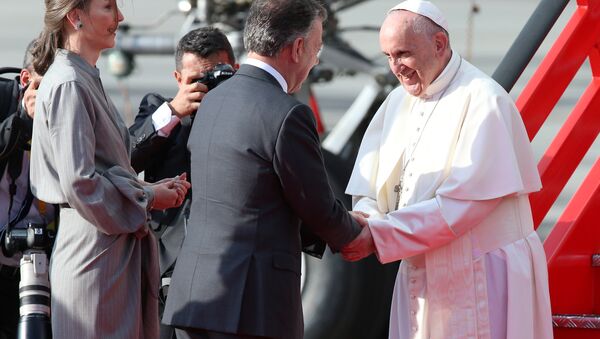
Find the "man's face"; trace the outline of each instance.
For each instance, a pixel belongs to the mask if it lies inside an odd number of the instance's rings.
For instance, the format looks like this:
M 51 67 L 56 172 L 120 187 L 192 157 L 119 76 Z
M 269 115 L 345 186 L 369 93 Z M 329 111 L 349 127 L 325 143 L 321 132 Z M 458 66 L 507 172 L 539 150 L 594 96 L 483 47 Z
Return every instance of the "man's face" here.
M 322 35 L 323 33 L 322 20 L 318 18 L 314 20 L 308 34 L 304 40 L 302 45 L 299 63 L 298 67 L 296 68 L 297 72 L 295 79 L 297 80 L 292 84 L 288 90 L 289 93 L 293 93 L 300 89 L 301 85 L 306 79 L 311 69 L 319 63 L 318 54 L 322 46 Z
M 225 51 L 219 51 L 212 54 L 205 58 L 197 56 L 196 54 L 186 52 L 182 55 L 181 66 L 181 71 L 175 71 L 175 76 L 179 86 L 190 83 L 202 77 L 207 72 L 213 69 L 218 64 L 228 64 L 235 68 L 233 62 Z
M 414 96 L 420 96 L 439 74 L 443 68 L 436 38 L 427 36 L 423 33 L 414 33 L 412 26 L 412 21 L 417 14 L 410 12 L 401 10 L 390 13 L 383 23 L 380 32 L 380 45 L 383 53 L 387 56 L 390 69 L 399 80 L 402 85 L 408 93 Z
M 23 68 L 20 73 L 20 83 L 23 88 L 26 88 L 23 94 L 23 104 L 25 105 L 25 109 L 28 115 L 33 119 L 35 112 L 35 102 L 38 88 L 41 81 L 42 77 L 35 72 L 33 69 Z
M 42 77 L 36 72 L 32 69 L 33 65 L 28 68 L 23 68 L 21 71 L 19 76 L 20 80 L 20 85 L 23 87 L 30 87 L 37 90 L 41 81 Z

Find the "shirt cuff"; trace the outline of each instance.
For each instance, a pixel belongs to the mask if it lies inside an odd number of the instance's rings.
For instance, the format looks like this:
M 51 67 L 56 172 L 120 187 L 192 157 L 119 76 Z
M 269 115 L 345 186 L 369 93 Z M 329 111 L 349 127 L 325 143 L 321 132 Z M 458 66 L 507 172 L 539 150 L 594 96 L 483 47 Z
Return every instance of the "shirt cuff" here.
M 144 186 L 143 189 L 145 193 L 147 202 L 146 206 L 146 210 L 151 212 L 155 197 L 154 192 L 154 190 L 149 186 Z
M 153 125 L 158 135 L 164 137 L 168 137 L 173 129 L 180 121 L 180 120 L 177 116 L 173 115 L 170 107 L 166 101 L 152 114 L 152 119 Z

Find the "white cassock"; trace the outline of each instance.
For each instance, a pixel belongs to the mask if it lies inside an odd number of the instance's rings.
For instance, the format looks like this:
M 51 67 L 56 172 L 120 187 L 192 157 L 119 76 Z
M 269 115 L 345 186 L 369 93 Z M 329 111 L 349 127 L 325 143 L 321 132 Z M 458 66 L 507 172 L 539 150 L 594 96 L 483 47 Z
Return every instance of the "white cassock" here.
M 369 225 L 375 242 L 377 258 L 384 264 L 402 259 L 396 280 L 390 318 L 390 339 L 415 338 L 432 339 L 475 338 L 541 339 L 552 338 L 552 330 L 546 259 L 540 239 L 533 229 L 528 193 L 538 191 L 541 184 L 528 137 L 518 111 L 509 95 L 493 80 L 453 52 L 451 60 L 440 76 L 427 89 L 425 95 L 420 98 L 408 95 L 401 86 L 390 94 L 377 112 L 366 131 L 346 193 L 353 196 L 354 209 L 371 214 Z M 400 198 L 395 189 L 402 178 Z

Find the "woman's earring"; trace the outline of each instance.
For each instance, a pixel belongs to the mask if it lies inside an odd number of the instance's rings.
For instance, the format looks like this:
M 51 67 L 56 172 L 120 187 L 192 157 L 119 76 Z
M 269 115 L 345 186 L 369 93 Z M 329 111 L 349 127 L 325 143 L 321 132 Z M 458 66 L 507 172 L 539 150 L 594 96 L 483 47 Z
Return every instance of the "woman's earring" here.
M 82 22 L 81 21 L 77 21 L 76 26 L 75 24 L 75 29 L 78 30 L 80 30 L 83 26 Z

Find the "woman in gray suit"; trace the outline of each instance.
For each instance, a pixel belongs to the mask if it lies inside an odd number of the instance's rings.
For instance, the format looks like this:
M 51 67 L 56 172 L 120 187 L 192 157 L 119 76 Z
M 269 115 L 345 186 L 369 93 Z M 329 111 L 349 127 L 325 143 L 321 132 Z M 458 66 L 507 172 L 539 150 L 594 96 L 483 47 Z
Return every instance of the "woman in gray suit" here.
M 130 165 L 129 133 L 113 103 L 105 94 L 96 66 L 101 50 L 114 47 L 115 33 L 123 16 L 114 0 L 46 0 L 45 27 L 33 52 L 35 71 L 45 76 L 38 90 L 32 145 L 31 178 L 33 192 L 39 199 L 61 205 L 59 229 L 50 266 L 52 325 L 54 338 L 158 338 L 157 292 L 159 275 L 155 240 L 147 226 L 148 210 L 175 207 L 181 204 L 189 186 L 185 179 L 177 177 L 150 185 L 138 179 Z

